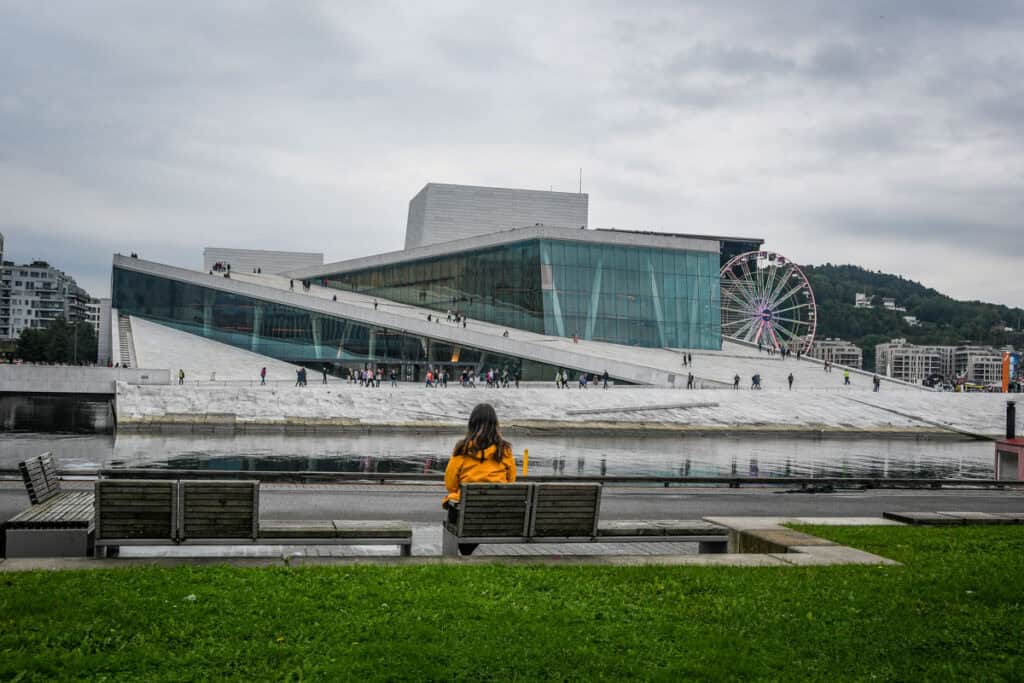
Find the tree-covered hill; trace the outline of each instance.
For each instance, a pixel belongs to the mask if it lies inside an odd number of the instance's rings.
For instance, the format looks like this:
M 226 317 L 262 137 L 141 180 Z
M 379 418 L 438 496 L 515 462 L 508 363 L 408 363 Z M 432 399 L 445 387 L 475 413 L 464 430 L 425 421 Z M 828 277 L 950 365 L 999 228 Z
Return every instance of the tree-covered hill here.
M 864 366 L 869 369 L 874 367 L 874 345 L 902 337 L 912 343 L 953 345 L 978 344 L 996 346 L 1012 345 L 1018 349 L 1024 348 L 1024 309 L 973 301 L 958 301 L 933 289 L 898 275 L 870 271 L 857 266 L 826 264 L 802 267 L 813 287 L 818 307 L 818 323 L 816 338 L 837 337 L 853 342 L 864 349 Z M 854 308 L 855 295 L 858 291 L 875 298 L 875 308 Z M 881 304 L 882 297 L 894 298 L 897 306 L 907 308 L 906 312 L 884 310 Z M 915 315 L 920 323 L 912 327 L 902 317 Z

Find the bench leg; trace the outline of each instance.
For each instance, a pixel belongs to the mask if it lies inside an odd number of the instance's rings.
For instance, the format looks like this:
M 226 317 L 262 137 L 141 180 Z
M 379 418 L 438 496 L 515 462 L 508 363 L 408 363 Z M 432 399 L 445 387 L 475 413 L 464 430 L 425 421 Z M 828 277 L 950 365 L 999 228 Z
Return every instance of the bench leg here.
M 702 541 L 698 542 L 698 550 L 699 554 L 723 554 L 727 552 L 727 546 L 728 544 L 726 540 L 720 541 Z
M 442 554 L 446 557 L 459 557 L 459 550 L 456 536 L 445 528 L 442 533 Z
M 412 544 L 410 539 L 409 543 L 402 544 L 399 546 L 400 552 L 400 556 L 405 557 L 411 557 L 412 553 Z

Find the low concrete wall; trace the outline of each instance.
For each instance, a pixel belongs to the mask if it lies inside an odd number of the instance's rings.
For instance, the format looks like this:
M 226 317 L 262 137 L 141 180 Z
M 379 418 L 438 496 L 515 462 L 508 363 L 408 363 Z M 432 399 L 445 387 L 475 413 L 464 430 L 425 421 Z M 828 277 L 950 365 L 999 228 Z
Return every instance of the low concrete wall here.
M 171 381 L 170 369 L 116 368 L 69 366 L 21 365 L 0 365 L 0 393 L 98 394 L 115 394 L 115 382 L 120 381 L 128 384 L 145 385 L 169 385 Z

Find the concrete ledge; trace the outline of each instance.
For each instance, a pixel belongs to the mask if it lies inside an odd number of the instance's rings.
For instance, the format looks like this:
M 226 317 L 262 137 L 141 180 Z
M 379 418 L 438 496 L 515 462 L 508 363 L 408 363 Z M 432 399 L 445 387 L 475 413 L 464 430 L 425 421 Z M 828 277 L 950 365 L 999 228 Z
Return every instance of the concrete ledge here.
M 957 520 L 945 515 L 941 515 L 936 512 L 883 512 L 883 517 L 887 519 L 907 524 L 916 525 L 943 526 L 962 524 L 962 520 Z
M 924 526 L 992 525 L 1024 524 L 1024 512 L 995 513 L 950 511 L 922 512 L 910 512 L 884 512 L 882 516 L 887 519 L 913 525 Z
M 898 562 L 847 546 L 833 545 L 829 547 L 823 546 L 798 546 L 790 547 L 787 553 L 771 555 L 786 563 L 796 566 L 855 565 L 899 565 Z
M 782 524 L 797 523 L 840 525 L 857 525 L 862 518 L 795 518 L 709 517 L 705 520 L 729 529 L 729 553 L 764 553 L 753 557 L 771 557 L 779 560 L 790 566 L 815 566 L 857 564 L 882 565 L 899 565 L 895 561 L 787 528 Z M 873 526 L 883 521 L 868 517 Z
M 835 546 L 833 542 L 783 527 L 778 526 L 773 528 L 756 529 L 730 530 L 728 548 L 730 553 L 783 553 L 792 552 L 792 547 Z
M 938 511 L 938 514 L 958 520 L 963 524 L 980 525 L 1007 525 L 1019 523 L 1014 518 L 983 512 L 958 512 Z
M 783 567 L 791 564 L 770 555 L 742 554 L 717 554 L 713 555 L 671 556 L 606 556 L 538 557 L 517 556 L 450 558 L 435 556 L 406 557 L 392 556 L 317 557 L 295 556 L 287 558 L 266 557 L 260 558 L 136 558 L 114 559 L 72 558 L 35 558 L 7 559 L 0 562 L 0 573 L 28 571 L 63 571 L 152 567 L 172 568 L 182 566 L 227 566 L 245 568 L 276 567 L 374 565 L 378 566 L 417 565 L 448 565 L 455 566 L 478 565 L 527 566 L 690 566 Z

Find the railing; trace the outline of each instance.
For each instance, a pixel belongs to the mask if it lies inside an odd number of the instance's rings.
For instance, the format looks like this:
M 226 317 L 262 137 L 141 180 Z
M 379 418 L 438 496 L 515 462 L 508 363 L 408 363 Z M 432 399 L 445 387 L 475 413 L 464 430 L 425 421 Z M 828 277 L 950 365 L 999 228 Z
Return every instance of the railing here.
M 582 475 L 576 476 L 530 475 L 520 478 L 526 482 L 573 482 L 600 483 L 617 487 L 640 486 L 680 487 L 693 485 L 738 488 L 745 486 L 769 486 L 813 490 L 819 490 L 829 487 L 836 489 L 888 489 L 995 488 L 999 489 L 1024 487 L 1024 481 L 983 479 L 888 478 L 857 477 L 852 478 L 820 477 L 674 477 L 635 475 Z M 131 468 L 66 470 L 60 472 L 61 476 L 76 479 L 113 478 L 174 479 L 257 480 L 268 483 L 311 484 L 398 483 L 443 483 L 442 473 L 380 473 L 312 471 L 275 471 Z M 0 479 L 21 479 L 18 469 L 0 469 Z

